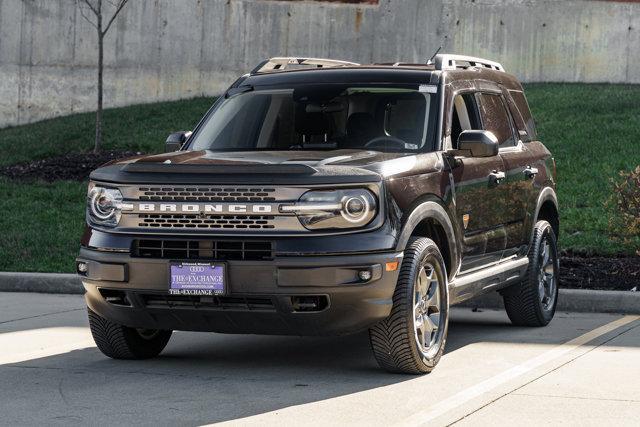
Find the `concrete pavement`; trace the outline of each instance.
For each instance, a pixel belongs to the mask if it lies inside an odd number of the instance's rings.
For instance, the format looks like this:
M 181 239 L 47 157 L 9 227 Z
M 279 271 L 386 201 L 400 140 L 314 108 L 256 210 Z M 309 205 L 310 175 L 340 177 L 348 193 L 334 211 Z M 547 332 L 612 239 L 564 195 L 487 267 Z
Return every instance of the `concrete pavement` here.
M 160 358 L 146 361 L 113 361 L 101 355 L 90 338 L 82 297 L 75 295 L 0 293 L 0 425 L 65 424 L 148 425 L 197 425 L 220 422 L 236 425 L 368 425 L 531 424 L 599 425 L 606 423 L 637 425 L 640 412 L 640 321 L 637 316 L 559 313 L 547 328 L 513 328 L 502 311 L 473 312 L 466 308 L 453 309 L 446 354 L 433 374 L 419 377 L 386 374 L 378 368 L 370 352 L 367 334 L 334 338 L 268 337 L 177 332 Z

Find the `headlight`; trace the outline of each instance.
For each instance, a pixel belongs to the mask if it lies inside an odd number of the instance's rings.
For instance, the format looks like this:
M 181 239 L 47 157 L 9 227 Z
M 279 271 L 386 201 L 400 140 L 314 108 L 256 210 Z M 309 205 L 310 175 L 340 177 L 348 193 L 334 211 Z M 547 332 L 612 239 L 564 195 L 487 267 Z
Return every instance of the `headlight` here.
M 295 212 L 304 227 L 308 229 L 340 229 L 362 227 L 368 224 L 375 217 L 377 210 L 376 198 L 371 191 L 364 189 L 347 189 L 332 191 L 310 191 L 302 195 L 298 202 L 292 205 L 285 205 L 280 207 L 281 212 Z
M 90 182 L 89 186 L 87 200 L 87 211 L 90 222 L 94 224 L 113 227 L 117 225 L 120 219 L 123 198 L 121 192 L 117 189 L 102 187 Z

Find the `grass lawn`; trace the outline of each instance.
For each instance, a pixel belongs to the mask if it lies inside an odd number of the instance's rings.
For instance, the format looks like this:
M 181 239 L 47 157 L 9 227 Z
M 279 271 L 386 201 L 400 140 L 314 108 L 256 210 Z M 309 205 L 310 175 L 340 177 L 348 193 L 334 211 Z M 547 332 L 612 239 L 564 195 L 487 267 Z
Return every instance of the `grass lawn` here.
M 194 98 L 196 99 L 132 106 L 105 110 L 103 114 L 103 149 L 117 149 L 148 152 L 161 152 L 164 148 L 164 142 L 169 134 L 176 131 L 192 129 L 212 104 L 215 98 Z M 3 150 L 3 154 L 0 158 L 0 166 L 24 162 L 72 152 L 92 150 L 95 133 L 95 113 L 82 113 L 38 122 L 32 124 L 0 129 L 0 146 Z
M 640 240 L 624 245 L 611 239 L 607 227 L 609 213 L 603 204 L 610 195 L 609 179 L 622 169 L 631 169 L 640 163 L 640 85 L 533 84 L 526 87 L 529 102 L 537 122 L 541 139 L 554 154 L 557 164 L 561 210 L 561 248 L 593 254 L 633 253 L 640 245 Z M 20 183 L 0 178 L 0 204 L 3 214 L 0 220 L 0 271 L 49 271 L 72 272 L 84 221 L 84 206 L 86 183 L 71 182 L 43 183 Z M 106 110 L 104 118 L 104 149 L 114 148 L 158 152 L 162 150 L 165 138 L 172 131 L 191 129 L 214 101 L 210 97 L 190 100 L 143 105 Z M 78 114 L 23 126 L 0 129 L 0 147 L 5 155 L 0 158 L 0 165 L 7 165 L 79 150 L 89 151 L 93 146 L 94 114 Z
M 611 214 L 603 205 L 611 194 L 610 180 L 621 170 L 631 170 L 640 164 L 640 85 L 537 84 L 526 86 L 525 90 L 538 127 L 540 138 L 550 150 L 556 159 L 561 222 L 560 246 L 564 249 L 571 249 L 579 252 L 605 254 L 627 253 L 632 255 L 640 246 L 640 238 L 630 244 L 624 245 L 611 240 L 608 231 L 608 219 Z
M 42 183 L 26 184 L 13 182 L 0 178 L 0 231 L 0 271 L 17 271 L 74 272 L 74 262 L 83 228 L 85 211 L 84 202 L 86 195 L 86 183 L 64 181 L 51 184 Z

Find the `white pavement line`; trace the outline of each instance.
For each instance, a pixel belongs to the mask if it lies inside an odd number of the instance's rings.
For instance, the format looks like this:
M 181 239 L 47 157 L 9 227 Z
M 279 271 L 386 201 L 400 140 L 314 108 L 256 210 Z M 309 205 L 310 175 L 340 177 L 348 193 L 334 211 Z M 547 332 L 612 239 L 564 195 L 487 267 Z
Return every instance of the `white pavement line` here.
M 457 408 L 508 382 L 560 357 L 593 340 L 614 330 L 639 319 L 638 315 L 628 315 L 593 330 L 558 346 L 540 355 L 528 360 L 493 377 L 468 388 L 422 411 L 416 413 L 396 424 L 409 426 L 424 425 L 430 422 L 452 410 Z
M 44 345 L 40 344 L 40 349 L 11 353 L 4 351 L 0 352 L 0 366 L 53 356 L 87 348 L 95 347 L 95 343 L 92 338 L 86 338 L 85 328 L 71 328 L 67 327 L 59 328 L 53 328 L 44 328 L 35 330 L 0 333 L 0 348 L 6 349 L 10 349 L 12 344 L 19 340 L 23 340 L 27 342 L 41 342 L 45 336 L 54 337 L 56 342 L 63 342 L 63 344 Z
M 95 344 L 93 340 L 86 340 L 50 347 L 40 350 L 5 356 L 0 356 L 0 365 L 4 365 L 16 363 L 53 356 L 70 352 L 76 350 L 87 349 L 85 348 L 95 347 Z

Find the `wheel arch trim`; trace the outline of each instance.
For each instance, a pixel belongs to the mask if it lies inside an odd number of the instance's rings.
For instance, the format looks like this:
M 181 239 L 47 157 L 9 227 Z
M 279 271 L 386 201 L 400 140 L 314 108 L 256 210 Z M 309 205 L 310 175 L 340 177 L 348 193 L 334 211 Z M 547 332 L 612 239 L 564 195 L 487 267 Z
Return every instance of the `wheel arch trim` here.
M 438 202 L 432 199 L 424 200 L 424 199 L 414 204 L 408 215 L 403 218 L 402 225 L 402 229 L 397 241 L 396 250 L 400 251 L 404 250 L 411 237 L 418 226 L 425 220 L 434 220 L 441 226 L 445 233 L 448 244 L 449 253 L 447 254 L 450 260 L 451 269 L 448 273 L 449 282 L 457 271 L 459 266 L 459 256 L 456 235 L 451 219 L 445 208 Z
M 559 221 L 559 213 L 557 197 L 555 190 L 551 187 L 544 187 L 539 194 L 536 203 L 535 213 L 534 213 L 529 239 L 529 244 L 531 244 L 533 238 L 534 228 L 538 220 L 542 206 L 547 202 L 551 202 L 553 205 L 558 216 L 558 223 Z M 555 237 L 558 238 L 558 236 Z

